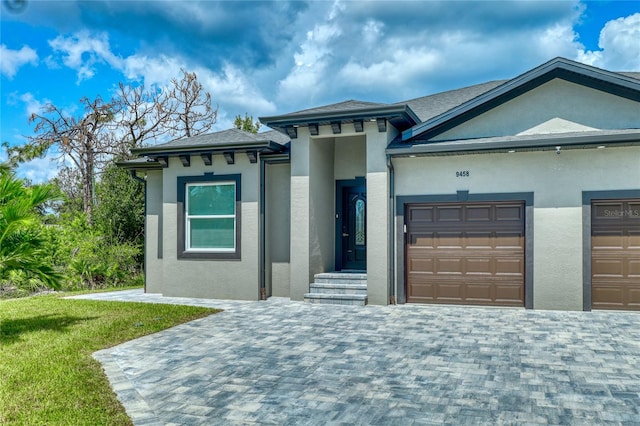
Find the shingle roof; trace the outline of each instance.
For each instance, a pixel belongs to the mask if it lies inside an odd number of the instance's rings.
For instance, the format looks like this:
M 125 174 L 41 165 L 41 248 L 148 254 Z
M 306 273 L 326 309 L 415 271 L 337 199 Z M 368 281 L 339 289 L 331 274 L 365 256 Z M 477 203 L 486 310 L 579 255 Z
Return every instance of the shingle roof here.
M 286 115 L 293 117 L 300 115 L 305 115 L 318 114 L 342 111 L 351 111 L 387 105 L 383 103 L 370 102 L 355 100 L 348 100 L 341 102 L 332 104 L 298 111 Z
M 625 75 L 625 76 L 640 80 L 640 72 L 618 72 L 618 74 Z
M 237 129 L 238 128 L 232 128 L 226 130 L 185 138 L 178 139 L 152 147 L 159 150 L 167 148 L 190 147 L 206 147 L 218 145 L 243 144 L 261 142 L 275 142 L 281 144 L 286 144 L 290 139 L 285 135 L 273 130 L 255 134 Z
M 508 80 L 499 80 L 479 84 L 458 89 L 430 95 L 396 103 L 399 104 L 407 104 L 423 122 L 428 120 L 478 96 L 506 82 Z

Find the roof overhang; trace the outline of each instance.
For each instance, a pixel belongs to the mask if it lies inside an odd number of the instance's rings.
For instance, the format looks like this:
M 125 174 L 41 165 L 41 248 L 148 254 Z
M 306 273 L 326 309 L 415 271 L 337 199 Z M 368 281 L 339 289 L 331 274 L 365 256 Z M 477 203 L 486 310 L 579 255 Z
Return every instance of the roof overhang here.
M 291 137 L 297 137 L 296 132 L 291 130 L 300 127 L 309 127 L 312 134 L 316 133 L 318 126 L 325 125 L 330 125 L 334 126 L 349 123 L 357 123 L 354 125 L 359 126 L 360 122 L 371 121 L 386 120 L 395 127 L 402 131 L 415 125 L 421 121 L 408 105 L 404 104 L 398 105 L 388 105 L 373 107 L 355 109 L 320 112 L 298 113 L 258 118 L 262 123 L 267 126 L 277 130 Z M 356 131 L 361 128 L 356 126 Z
M 125 169 L 134 171 L 139 170 L 159 170 L 163 168 L 161 164 L 157 161 L 153 159 L 149 158 L 140 158 L 136 159 L 124 161 L 120 161 L 116 162 L 116 166 Z
M 266 141 L 255 141 L 238 143 L 238 142 L 223 144 L 216 144 L 206 145 L 202 144 L 198 145 L 184 145 L 167 147 L 167 146 L 148 147 L 132 149 L 132 154 L 142 156 L 154 157 L 161 156 L 171 156 L 207 153 L 236 152 L 257 151 L 267 153 L 274 153 L 283 151 L 287 148 L 285 146 L 272 141 L 264 140 Z
M 400 142 L 394 142 L 387 148 L 386 153 L 393 157 L 433 156 L 446 155 L 458 155 L 501 152 L 506 153 L 536 151 L 573 149 L 640 145 L 640 129 L 632 129 L 627 131 L 597 132 L 585 132 L 581 134 L 574 133 L 568 134 L 556 134 L 517 136 L 429 142 L 428 143 L 404 144 Z

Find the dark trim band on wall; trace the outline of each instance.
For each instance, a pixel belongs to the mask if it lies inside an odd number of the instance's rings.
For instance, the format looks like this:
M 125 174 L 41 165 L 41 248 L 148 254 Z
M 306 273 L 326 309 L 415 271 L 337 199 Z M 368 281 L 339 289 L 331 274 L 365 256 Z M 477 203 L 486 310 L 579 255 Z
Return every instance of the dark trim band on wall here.
M 203 260 L 241 260 L 241 254 L 241 174 L 214 175 L 214 173 L 204 173 L 204 175 L 194 176 L 177 176 L 177 259 Z M 190 252 L 185 250 L 185 191 L 187 184 L 192 183 L 221 182 L 219 181 L 231 181 L 235 182 L 236 204 L 235 202 L 236 219 L 236 231 L 235 235 L 236 243 L 234 252 Z
M 534 275 L 533 265 L 534 247 L 533 228 L 534 192 L 510 193 L 493 193 L 471 194 L 467 191 L 459 191 L 455 194 L 396 196 L 396 232 L 397 262 L 396 274 L 397 290 L 397 303 L 406 303 L 405 261 L 406 239 L 404 228 L 406 224 L 405 209 L 406 205 L 411 204 L 442 203 L 466 203 L 499 202 L 509 201 L 514 202 L 525 202 L 525 299 L 524 303 L 526 309 L 534 309 L 534 287 L 533 283 Z
M 592 267 L 591 257 L 592 253 L 591 238 L 591 225 L 592 219 L 591 210 L 592 202 L 596 200 L 633 199 L 640 198 L 640 189 L 634 190 L 620 190 L 582 191 L 583 225 L 583 311 L 592 311 L 592 275 L 591 271 Z

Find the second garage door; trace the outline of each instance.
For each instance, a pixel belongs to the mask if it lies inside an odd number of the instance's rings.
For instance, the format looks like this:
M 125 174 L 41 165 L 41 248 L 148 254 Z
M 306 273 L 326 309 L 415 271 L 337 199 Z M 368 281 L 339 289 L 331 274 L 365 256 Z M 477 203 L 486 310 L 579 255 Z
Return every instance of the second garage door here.
M 592 308 L 599 309 L 640 310 L 640 200 L 613 200 L 593 201 L 592 206 L 592 235 L 591 239 L 592 249 L 591 265 L 592 271 Z
M 407 230 L 406 241 L 406 286 L 407 302 L 512 306 L 524 306 L 525 246 L 524 203 L 515 202 L 497 202 L 493 203 L 418 204 L 407 205 L 405 210 Z

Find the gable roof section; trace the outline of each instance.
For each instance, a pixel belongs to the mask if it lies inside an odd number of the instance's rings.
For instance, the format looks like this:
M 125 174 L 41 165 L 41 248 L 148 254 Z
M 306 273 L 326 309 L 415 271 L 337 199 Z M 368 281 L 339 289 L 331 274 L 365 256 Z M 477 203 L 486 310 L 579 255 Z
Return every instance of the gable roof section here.
M 511 80 L 498 84 L 493 88 L 446 111 L 404 131 L 401 136 L 401 141 L 408 144 L 425 143 L 438 134 L 442 133 L 527 92 L 553 79 L 558 78 L 640 102 L 640 80 L 634 77 L 639 73 L 616 73 L 583 64 L 563 58 L 556 58 L 540 66 Z

